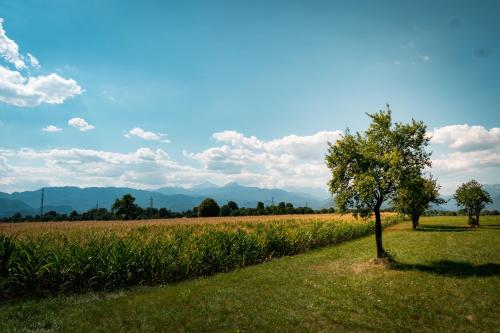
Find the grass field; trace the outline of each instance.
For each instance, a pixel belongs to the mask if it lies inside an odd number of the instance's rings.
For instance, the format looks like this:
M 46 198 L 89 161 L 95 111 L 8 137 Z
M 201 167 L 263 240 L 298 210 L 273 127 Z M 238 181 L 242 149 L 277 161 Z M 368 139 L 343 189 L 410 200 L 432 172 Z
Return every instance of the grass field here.
M 500 217 L 482 217 L 480 229 L 467 228 L 465 217 L 431 217 L 421 220 L 421 231 L 411 231 L 409 221 L 384 230 L 385 247 L 394 255 L 397 263 L 391 266 L 377 264 L 371 260 L 375 255 L 373 236 L 363 238 L 290 257 L 286 257 L 226 273 L 158 287 L 140 287 L 112 293 L 89 293 L 76 296 L 62 296 L 37 300 L 18 301 L 0 306 L 0 332 L 36 331 L 41 332 L 122 332 L 222 331 L 226 332 L 265 331 L 323 332 L 342 331 L 418 332 L 427 331 L 492 332 L 499 331 L 500 315 Z

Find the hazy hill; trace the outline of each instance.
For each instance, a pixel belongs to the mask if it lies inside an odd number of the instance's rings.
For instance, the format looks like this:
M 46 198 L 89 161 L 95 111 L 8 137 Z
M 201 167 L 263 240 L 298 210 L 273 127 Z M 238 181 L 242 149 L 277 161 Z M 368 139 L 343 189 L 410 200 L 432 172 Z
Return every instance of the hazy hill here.
M 269 206 L 273 202 L 277 204 L 282 201 L 291 203 L 295 206 L 308 206 L 314 209 L 322 208 L 328 206 L 325 202 L 326 198 L 322 198 L 319 196 L 314 196 L 304 193 L 291 192 L 280 189 L 267 189 L 256 187 L 251 187 L 243 186 L 233 182 L 220 187 L 214 184 L 207 182 L 191 188 L 166 187 L 155 190 L 165 194 L 179 193 L 201 197 L 213 197 L 219 204 L 223 204 L 230 200 L 237 202 L 239 206 L 246 207 L 255 207 L 260 200 Z
M 98 206 L 110 209 L 114 201 L 125 194 L 129 193 L 135 197 L 138 204 L 143 207 L 148 207 L 152 196 L 154 208 L 165 207 L 175 211 L 184 211 L 197 206 L 205 197 L 213 197 L 221 206 L 230 200 L 234 200 L 242 207 L 255 207 L 258 201 L 262 201 L 269 206 L 274 198 L 275 205 L 281 201 L 290 202 L 296 206 L 302 206 L 307 205 L 315 209 L 319 208 L 328 207 L 328 201 L 303 193 L 299 194 L 278 189 L 263 189 L 256 187 L 247 187 L 234 183 L 221 187 L 208 182 L 188 189 L 180 187 L 169 187 L 156 190 L 139 190 L 130 188 L 100 187 L 81 188 L 77 187 L 46 187 L 44 194 L 44 211 L 54 210 L 60 213 L 68 213 L 73 210 L 81 212 Z M 15 192 L 11 194 L 0 192 L 0 216 L 10 216 L 18 211 L 26 215 L 36 215 L 39 211 L 41 194 L 40 190 L 33 191 Z

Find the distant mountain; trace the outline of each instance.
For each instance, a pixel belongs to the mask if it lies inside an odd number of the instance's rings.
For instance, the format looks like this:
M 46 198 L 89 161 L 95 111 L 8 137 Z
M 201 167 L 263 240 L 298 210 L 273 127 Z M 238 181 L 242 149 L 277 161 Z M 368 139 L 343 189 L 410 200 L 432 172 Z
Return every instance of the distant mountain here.
M 492 199 L 493 203 L 488 205 L 487 205 L 485 209 L 490 210 L 500 210 L 500 184 L 485 184 L 483 188 L 489 193 Z M 442 210 L 455 211 L 459 209 L 454 199 L 453 200 L 453 195 L 444 195 L 443 198 L 448 201 L 444 204 L 439 206 L 431 206 L 432 209 Z
M 198 205 L 203 198 L 199 197 L 180 194 L 167 195 L 156 192 L 129 188 L 99 187 L 82 188 L 76 187 L 45 187 L 44 204 L 44 211 L 54 210 L 60 213 L 67 213 L 73 210 L 81 212 L 86 211 L 97 206 L 110 209 L 116 199 L 128 193 L 135 197 L 137 204 L 143 207 L 149 207 L 151 197 L 155 207 L 165 207 L 175 211 L 184 211 Z M 41 191 L 36 191 L 15 192 L 10 194 L 0 192 L 0 198 L 19 201 L 23 202 L 37 212 L 40 206 Z
M 0 198 L 0 217 L 3 216 L 11 216 L 15 214 L 16 212 L 20 212 L 24 215 L 33 215 L 34 211 L 34 209 L 22 201 L 21 200 L 17 200 L 2 198 Z
M 188 189 L 184 188 L 168 187 L 155 190 L 164 194 L 171 194 L 176 193 L 202 197 L 211 197 L 217 201 L 221 205 L 230 200 L 236 201 L 240 207 L 255 207 L 257 202 L 261 201 L 268 205 L 272 204 L 273 200 L 276 205 L 282 201 L 291 203 L 295 206 L 308 206 L 314 209 L 329 207 L 328 199 L 324 197 L 311 195 L 308 193 L 301 193 L 291 192 L 280 189 L 268 189 L 256 187 L 251 187 L 243 186 L 237 183 L 229 183 L 224 186 L 218 186 L 208 182 Z
M 46 187 L 44 193 L 44 212 L 54 210 L 60 213 L 68 213 L 74 210 L 81 212 L 91 209 L 97 206 L 110 209 L 116 199 L 128 193 L 136 198 L 136 203 L 143 207 L 149 207 L 151 197 L 155 208 L 164 207 L 177 212 L 188 210 L 196 206 L 206 197 L 213 197 L 221 206 L 231 200 L 236 201 L 240 207 L 255 207 L 260 200 L 269 206 L 273 201 L 277 204 L 282 201 L 291 203 L 295 206 L 308 206 L 315 209 L 331 206 L 326 199 L 312 196 L 304 193 L 296 193 L 278 189 L 264 189 L 256 187 L 246 187 L 233 182 L 221 187 L 214 184 L 207 182 L 188 189 L 180 187 L 167 187 L 154 190 L 140 190 L 129 188 L 105 187 L 91 187 L 87 188 L 71 187 Z M 33 191 L 15 192 L 11 194 L 0 192 L 0 216 L 10 216 L 18 211 L 26 215 L 34 215 L 39 213 L 41 194 L 40 190 Z

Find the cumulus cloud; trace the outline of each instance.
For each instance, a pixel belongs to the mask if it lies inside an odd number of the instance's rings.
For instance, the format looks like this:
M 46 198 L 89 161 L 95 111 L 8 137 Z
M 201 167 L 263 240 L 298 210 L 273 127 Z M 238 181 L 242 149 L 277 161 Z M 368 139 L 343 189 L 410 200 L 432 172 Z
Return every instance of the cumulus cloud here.
M 26 68 L 26 65 L 21 54 L 19 52 L 19 47 L 16 42 L 8 37 L 3 27 L 4 20 L 0 17 L 0 56 L 6 61 L 14 65 L 18 69 L 22 69 Z
M 72 79 L 65 79 L 54 73 L 47 75 L 26 78 L 19 71 L 12 71 L 4 67 L 0 66 L 0 101 L 9 104 L 21 107 L 31 107 L 39 105 L 43 103 L 52 104 L 61 104 L 68 98 L 80 94 L 82 91 L 81 87 Z
M 53 73 L 47 75 L 31 76 L 21 71 L 28 69 L 23 56 L 19 51 L 19 46 L 11 39 L 7 36 L 3 27 L 3 19 L 0 18 L 0 56 L 8 63 L 13 64 L 16 70 L 12 70 L 4 66 L 0 66 L 0 101 L 9 104 L 20 107 L 32 107 L 37 106 L 43 103 L 52 104 L 60 104 L 69 98 L 81 94 L 83 90 L 75 80 L 63 78 L 57 74 Z M 31 54 L 27 53 L 28 60 L 31 67 L 40 68 L 39 60 Z
M 431 132 L 429 134 L 433 143 L 442 144 L 454 149 L 467 150 L 481 150 L 494 148 L 500 146 L 500 128 L 496 127 L 489 129 L 489 130 L 482 126 L 471 126 L 467 124 L 462 125 L 453 125 L 436 128 Z
M 477 178 L 481 175 L 488 177 L 490 182 L 499 182 L 500 168 L 500 128 L 495 127 L 488 129 L 482 126 L 472 126 L 465 124 L 463 125 L 453 125 L 436 128 L 428 134 L 431 138 L 431 143 L 436 146 L 443 145 L 450 151 L 441 154 L 433 158 L 433 170 L 439 175 L 452 181 L 457 179 L 468 178 Z
M 42 131 L 49 132 L 57 132 L 62 130 L 62 129 L 57 127 L 53 125 L 48 125 L 48 126 L 42 129 Z
M 156 133 L 148 131 L 144 131 L 142 128 L 136 127 L 127 132 L 125 135 L 126 138 L 130 138 L 133 136 L 140 138 L 144 140 L 153 141 L 160 141 L 165 143 L 169 143 L 171 141 L 166 138 L 167 135 L 162 133 Z
M 95 128 L 94 126 L 89 124 L 85 119 L 81 118 L 70 118 L 72 119 L 68 120 L 68 125 L 75 128 L 79 129 L 81 131 L 86 131 L 91 130 Z
M 233 181 L 247 185 L 263 187 L 291 188 L 315 187 L 324 188 L 331 175 L 324 162 L 324 156 L 327 152 L 327 142 L 334 142 L 341 137 L 342 131 L 323 131 L 304 136 L 291 135 L 269 140 L 264 140 L 235 131 L 221 131 L 213 134 L 214 144 L 207 149 L 195 152 L 183 152 L 188 159 L 183 162 L 172 160 L 165 150 L 159 149 L 142 148 L 126 153 L 75 148 L 67 149 L 37 149 L 0 150 L 0 190 L 22 190 L 44 186 L 74 185 L 79 186 L 125 186 L 137 188 L 148 188 L 172 185 L 191 186 L 208 180 L 215 183 L 221 184 Z M 454 140 L 441 138 L 437 134 L 438 139 L 433 139 L 432 148 L 439 144 L 433 140 L 443 142 L 450 147 L 451 151 L 433 155 L 433 164 L 431 172 L 440 180 L 444 192 L 450 192 L 456 188 L 457 179 L 463 181 L 473 177 L 481 181 L 490 183 L 500 182 L 500 148 L 498 144 L 492 146 L 488 149 L 465 149 L 465 144 L 456 144 Z M 85 122 L 82 127 L 92 126 Z M 439 128 L 435 133 L 442 134 Z
M 213 139 L 222 145 L 212 147 L 197 153 L 184 152 L 184 155 L 201 163 L 204 169 L 217 173 L 229 174 L 236 178 L 246 175 L 254 175 L 259 185 L 270 187 L 280 185 L 297 186 L 307 184 L 317 186 L 324 186 L 328 176 L 328 171 L 324 163 L 324 156 L 327 150 L 327 142 L 335 142 L 341 135 L 341 131 L 324 131 L 308 136 L 291 135 L 268 141 L 260 140 L 254 136 L 247 136 L 235 131 L 225 131 L 213 133 Z M 314 174 L 313 180 L 309 177 Z

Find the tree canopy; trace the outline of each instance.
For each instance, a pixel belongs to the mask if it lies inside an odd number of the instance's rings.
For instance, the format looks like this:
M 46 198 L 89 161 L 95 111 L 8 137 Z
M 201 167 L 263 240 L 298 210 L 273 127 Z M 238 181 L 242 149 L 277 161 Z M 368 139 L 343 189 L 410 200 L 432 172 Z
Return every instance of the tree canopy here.
M 426 136 L 426 127 L 423 122 L 412 120 L 409 124 L 393 123 L 391 111 L 387 105 L 387 110 L 368 115 L 371 119 L 371 124 L 365 132 L 352 134 L 348 129 L 339 141 L 329 144 L 329 150 L 325 158 L 327 165 L 333 175 L 329 183 L 329 189 L 335 196 L 336 207 L 341 212 L 352 210 L 357 214 L 368 215 L 375 212 L 375 230 L 377 250 L 377 258 L 387 257 L 382 245 L 382 230 L 380 214 L 380 208 L 383 202 L 392 198 L 397 190 L 406 184 L 410 179 L 409 175 L 418 174 L 426 167 L 430 165 L 430 152 L 425 151 L 430 139 Z
M 493 202 L 489 193 L 483 189 L 482 185 L 475 180 L 472 180 L 459 186 L 454 195 L 457 205 L 466 209 L 468 213 L 469 217 L 469 224 L 472 226 L 479 226 L 479 219 L 481 210 L 485 208 L 486 204 Z
M 215 200 L 211 198 L 206 198 L 199 204 L 198 209 L 198 215 L 201 217 L 212 217 L 219 216 L 220 211 L 220 207 L 219 206 Z
M 135 198 L 130 194 L 126 194 L 121 198 L 116 199 L 114 204 L 112 206 L 112 210 L 113 214 L 121 219 L 127 220 L 136 218 L 137 212 L 139 207 L 135 202 Z
M 414 230 L 419 224 L 419 218 L 429 207 L 430 203 L 438 204 L 442 204 L 446 202 L 445 200 L 439 197 L 439 192 L 440 186 L 438 185 L 436 180 L 431 177 L 426 178 L 419 174 L 416 174 L 411 177 L 408 177 L 404 183 L 396 192 L 393 198 L 393 208 L 400 213 L 411 215 L 412 223 Z

